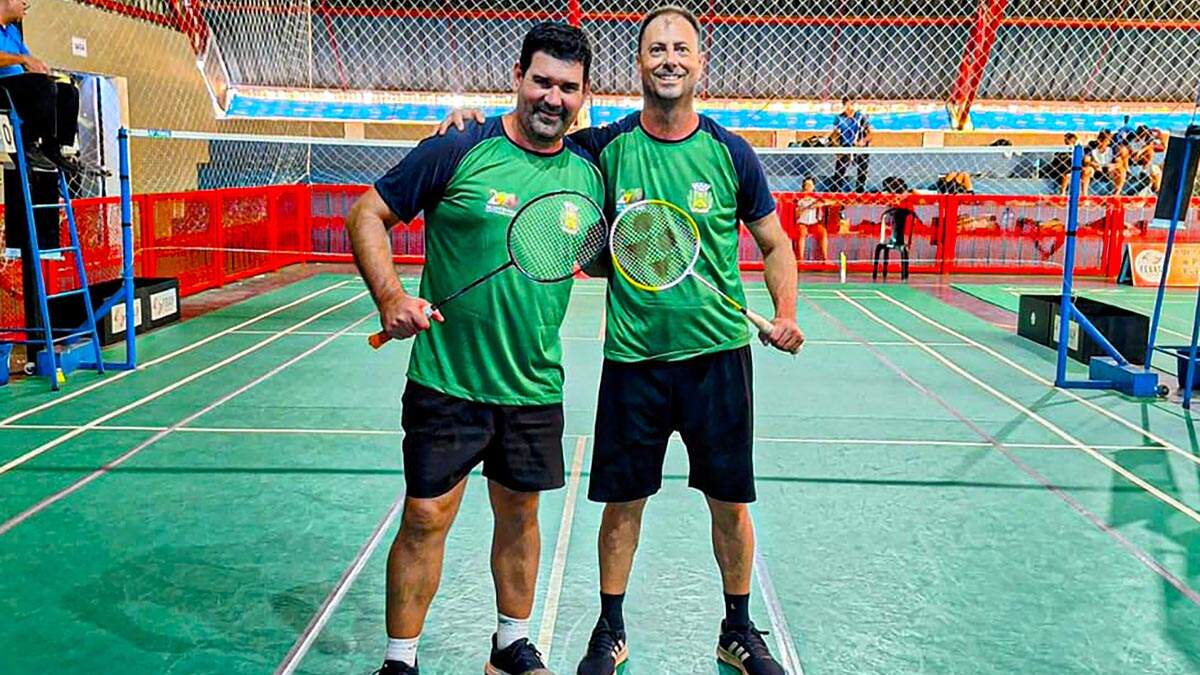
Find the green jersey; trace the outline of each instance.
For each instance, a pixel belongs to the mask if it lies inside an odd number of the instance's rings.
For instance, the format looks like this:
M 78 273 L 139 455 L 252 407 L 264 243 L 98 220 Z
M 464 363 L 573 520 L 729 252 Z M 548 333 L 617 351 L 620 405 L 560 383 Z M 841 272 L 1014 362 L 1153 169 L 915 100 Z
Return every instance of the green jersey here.
M 745 300 L 738 265 L 738 221 L 754 222 L 772 213 L 775 207 L 762 166 L 748 143 L 701 114 L 696 131 L 683 140 L 667 141 L 653 137 L 640 126 L 640 113 L 634 113 L 608 126 L 583 130 L 570 137 L 596 156 L 605 179 L 606 209 L 611 219 L 619 215 L 623 207 L 644 199 L 666 200 L 688 211 L 700 227 L 701 253 L 694 270 L 743 305 Z M 614 361 L 679 360 L 745 346 L 750 340 L 744 318 L 696 280 L 689 280 L 656 294 L 636 289 L 618 275 L 609 280 L 607 300 L 608 320 L 604 349 L 605 357 Z
M 599 202 L 603 199 L 602 179 L 589 154 L 569 139 L 558 153 L 540 154 L 519 147 L 506 136 L 500 116 L 479 124 L 470 124 L 465 131 L 426 138 L 374 186 L 397 218 L 407 221 L 424 212 L 426 261 L 418 295 L 433 302 L 445 297 L 507 262 L 507 225 L 520 206 L 541 195 L 558 190 L 575 190 Z M 563 374 L 559 330 L 565 314 L 572 285 L 570 281 L 554 284 L 536 283 L 511 268 L 448 304 L 442 311 L 445 321 L 416 336 L 408 374 L 409 379 L 449 395 L 478 402 L 508 405 L 543 405 L 562 401 Z

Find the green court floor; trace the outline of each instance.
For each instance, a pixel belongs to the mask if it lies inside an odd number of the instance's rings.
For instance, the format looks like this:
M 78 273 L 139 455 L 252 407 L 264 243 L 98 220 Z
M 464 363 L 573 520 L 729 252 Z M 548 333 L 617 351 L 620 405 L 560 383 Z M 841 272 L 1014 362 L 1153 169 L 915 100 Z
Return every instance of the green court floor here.
M 761 546 L 751 611 L 792 673 L 1200 673 L 1200 446 L 1190 419 L 1171 401 L 1142 402 L 1107 393 L 1059 391 L 1050 386 L 1054 354 L 916 289 L 902 286 L 812 285 L 801 288 L 800 312 L 810 342 L 797 358 L 755 346 L 757 502 L 752 509 Z M 400 457 L 399 400 L 409 345 L 396 343 L 374 353 L 364 341 L 377 322 L 362 284 L 349 276 L 320 275 L 143 337 L 139 343 L 142 368 L 132 374 L 74 374 L 59 395 L 30 379 L 0 390 L 0 672 L 11 675 L 64 671 L 140 673 L 368 673 L 378 666 L 383 646 L 383 572 L 404 486 Z M 596 281 L 576 284 L 565 328 L 568 487 L 543 496 L 543 556 L 532 626 L 556 673 L 573 673 L 597 611 L 596 535 L 601 509 L 585 500 L 603 324 L 603 286 Z M 632 656 L 629 672 L 644 675 L 715 673 L 713 653 L 722 604 L 703 500 L 686 486 L 686 457 L 677 443 L 668 459 L 666 486 L 650 505 L 626 606 Z M 423 674 L 481 673 L 495 612 L 487 563 L 491 523 L 483 480 L 475 476 L 449 542 L 443 581 L 422 640 Z M 768 294 L 754 284 L 750 304 L 769 311 Z

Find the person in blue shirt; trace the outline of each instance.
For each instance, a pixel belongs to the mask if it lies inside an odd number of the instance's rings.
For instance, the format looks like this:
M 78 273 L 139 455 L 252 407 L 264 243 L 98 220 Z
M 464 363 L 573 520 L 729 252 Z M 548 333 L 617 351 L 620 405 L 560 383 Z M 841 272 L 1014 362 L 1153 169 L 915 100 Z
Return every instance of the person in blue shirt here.
M 854 99 L 847 96 L 842 98 L 843 112 L 836 117 L 833 130 L 830 136 L 833 145 L 840 147 L 866 147 L 871 143 L 872 131 L 868 117 L 862 112 L 856 109 Z M 850 191 L 844 177 L 852 157 L 857 169 L 856 184 L 856 192 L 864 192 L 869 166 L 869 154 L 842 154 L 835 157 L 834 186 L 843 191 Z
M 62 148 L 74 146 L 79 108 L 79 92 L 69 80 L 63 81 L 55 77 L 46 63 L 32 55 L 24 41 L 21 25 L 27 9 L 27 0 L 0 0 L 0 104 L 0 108 L 15 107 L 22 122 L 22 134 L 29 165 L 34 170 L 53 171 L 60 167 L 73 172 L 83 170 L 75 157 L 63 157 Z

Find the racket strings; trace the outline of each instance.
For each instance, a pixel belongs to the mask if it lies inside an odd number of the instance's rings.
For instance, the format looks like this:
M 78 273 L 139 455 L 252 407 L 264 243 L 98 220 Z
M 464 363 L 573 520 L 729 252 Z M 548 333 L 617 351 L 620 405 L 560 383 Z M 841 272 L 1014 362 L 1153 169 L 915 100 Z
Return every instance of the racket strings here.
M 617 220 L 612 235 L 612 254 L 626 275 L 637 284 L 654 289 L 668 287 L 690 272 L 699 244 L 694 229 L 684 216 L 669 208 L 651 203 L 629 207 Z
M 592 201 L 580 195 L 563 193 L 547 196 L 534 201 L 519 213 L 509 229 L 509 249 L 514 263 L 526 275 L 538 281 L 549 282 L 569 278 L 598 257 L 605 247 L 607 233 L 605 220 L 599 207 Z

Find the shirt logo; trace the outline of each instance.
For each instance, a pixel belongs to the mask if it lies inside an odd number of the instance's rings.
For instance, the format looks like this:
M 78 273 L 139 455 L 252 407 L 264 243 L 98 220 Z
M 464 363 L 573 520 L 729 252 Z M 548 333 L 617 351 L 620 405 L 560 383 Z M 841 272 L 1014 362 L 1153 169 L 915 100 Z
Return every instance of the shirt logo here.
M 515 216 L 519 203 L 519 198 L 513 193 L 509 193 L 498 191 L 493 189 L 489 189 L 489 195 L 485 211 L 489 213 L 505 215 L 510 217 Z
M 692 212 L 700 214 L 709 212 L 712 207 L 712 196 L 710 184 L 703 182 L 693 182 L 688 197 L 689 207 Z
M 560 225 L 563 232 L 571 236 L 575 236 L 579 234 L 579 208 L 574 202 L 564 202 L 560 218 Z
M 616 211 L 619 213 L 632 204 L 644 200 L 644 194 L 643 189 L 639 188 L 629 189 L 620 190 L 617 198 Z

